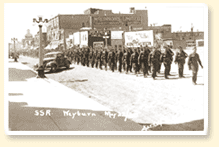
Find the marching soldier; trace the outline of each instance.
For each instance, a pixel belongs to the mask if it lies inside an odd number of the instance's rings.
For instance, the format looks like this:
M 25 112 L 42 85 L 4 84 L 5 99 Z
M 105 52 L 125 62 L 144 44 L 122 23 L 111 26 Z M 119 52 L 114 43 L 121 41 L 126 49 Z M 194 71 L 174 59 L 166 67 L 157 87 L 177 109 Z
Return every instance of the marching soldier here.
M 181 46 L 177 47 L 179 48 L 179 52 L 176 53 L 175 58 L 175 62 L 174 60 L 175 64 L 178 63 L 178 66 L 179 78 L 183 78 L 184 76 L 183 77 L 183 72 L 184 68 L 185 60 L 188 56 L 188 54 L 184 52 Z
M 85 66 L 89 67 L 89 48 L 85 48 Z
M 111 48 L 109 53 L 108 54 L 108 61 L 110 68 L 112 71 L 113 72 L 114 72 L 115 66 L 115 53 L 113 48 Z
M 155 80 L 157 69 L 159 65 L 160 59 L 160 55 L 157 49 L 157 48 L 152 47 L 152 50 L 150 54 L 149 53 L 148 61 L 152 69 L 152 76 L 154 80 Z
M 98 68 L 99 67 L 102 71 L 101 58 L 101 49 L 99 47 L 96 52 L 97 52 L 96 57 L 96 68 Z
M 131 55 L 129 50 L 127 49 L 124 50 L 123 59 L 123 68 L 125 72 L 126 70 L 126 75 L 130 69 L 130 59 Z
M 129 52 L 130 52 L 130 58 L 131 58 L 131 56 L 133 54 L 133 51 L 132 48 L 129 48 Z M 130 62 L 130 72 L 132 72 L 132 62 Z M 131 60 L 131 59 L 130 59 Z
M 94 64 L 93 61 L 94 51 L 91 47 L 90 49 L 89 56 L 89 62 L 92 68 L 93 68 Z
M 85 49 L 83 47 L 81 50 L 81 63 L 84 67 L 85 65 Z
M 81 49 L 78 49 L 77 58 L 77 64 L 79 65 L 81 61 Z
M 118 52 L 117 57 L 119 64 L 119 71 L 121 74 L 122 70 L 122 63 L 123 53 L 121 49 L 121 47 Z
M 117 53 L 118 55 L 118 49 L 116 48 L 114 52 L 115 54 L 115 59 L 114 57 L 115 61 L 114 67 L 115 65 L 114 69 L 115 67 L 115 70 L 117 70 L 117 66 L 118 58 Z
M 165 50 L 163 54 L 161 56 L 161 61 L 163 61 L 165 68 L 164 74 L 166 79 L 168 79 L 168 75 L 170 74 L 168 74 L 170 70 L 170 65 L 172 61 L 171 60 L 172 56 L 174 55 L 173 52 L 171 52 L 170 48 L 166 46 L 164 46 Z
M 168 71 L 168 75 L 172 75 L 170 74 L 171 68 L 171 66 L 173 59 L 174 54 L 171 49 L 173 47 L 170 45 L 166 46 L 168 47 L 170 52 L 171 52 L 171 61 L 170 66 Z
M 160 73 L 162 62 L 159 62 L 157 72 Z M 158 49 L 159 54 L 161 55 L 161 46 L 159 46 Z
M 140 67 L 143 72 L 144 78 L 148 77 L 145 75 L 147 75 L 148 67 L 148 57 L 150 53 L 150 52 L 147 48 L 143 48 L 145 49 L 142 49 L 141 53 L 139 55 L 138 59 Z
M 198 67 L 198 62 L 199 64 L 203 69 L 203 67 L 201 61 L 199 57 L 199 54 L 196 53 L 197 49 L 198 48 L 194 47 L 193 51 L 194 52 L 190 54 L 189 57 L 188 62 L 189 70 L 192 70 L 193 78 L 192 76 L 192 81 L 195 86 L 196 84 L 197 79 Z
M 135 73 L 136 76 L 139 76 L 137 75 L 138 73 L 138 56 L 139 56 L 137 52 L 137 49 L 135 49 L 133 54 L 131 56 L 131 62 L 133 66 Z
M 108 51 L 107 53 L 106 48 L 104 48 L 101 55 L 101 62 L 102 62 L 101 66 L 104 65 L 105 67 L 106 72 L 107 70 L 107 61 Z

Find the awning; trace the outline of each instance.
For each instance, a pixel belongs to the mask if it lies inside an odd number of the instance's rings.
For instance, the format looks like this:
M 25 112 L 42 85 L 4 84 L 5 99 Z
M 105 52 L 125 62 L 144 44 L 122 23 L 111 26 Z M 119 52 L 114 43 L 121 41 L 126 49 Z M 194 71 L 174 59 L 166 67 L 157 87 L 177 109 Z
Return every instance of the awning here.
M 60 41 L 53 41 L 48 45 L 43 49 L 56 49 L 60 43 Z

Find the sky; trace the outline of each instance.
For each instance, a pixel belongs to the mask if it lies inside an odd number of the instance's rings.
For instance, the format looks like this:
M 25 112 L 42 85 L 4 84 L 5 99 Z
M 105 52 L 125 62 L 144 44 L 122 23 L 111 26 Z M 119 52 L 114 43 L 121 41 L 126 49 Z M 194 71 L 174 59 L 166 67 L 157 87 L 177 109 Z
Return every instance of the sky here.
M 44 20 L 45 18 L 49 19 L 59 14 L 83 14 L 85 9 L 92 8 L 96 8 L 110 10 L 114 13 L 129 13 L 129 7 L 135 7 L 135 9 L 145 10 L 146 8 L 148 11 L 148 25 L 155 23 L 158 26 L 165 24 L 172 24 L 172 33 L 180 30 L 185 31 L 190 31 L 192 23 L 194 27 L 194 31 L 204 31 L 204 4 L 164 4 L 140 3 L 5 3 L 4 8 L 4 38 L 7 43 L 11 42 L 11 38 L 16 38 L 20 41 L 22 40 L 27 32 L 27 29 L 30 29 L 30 33 L 34 36 L 39 30 L 39 26 L 33 26 L 33 18 L 38 18 L 37 15 L 42 15 Z M 47 30 L 43 28 L 43 32 Z

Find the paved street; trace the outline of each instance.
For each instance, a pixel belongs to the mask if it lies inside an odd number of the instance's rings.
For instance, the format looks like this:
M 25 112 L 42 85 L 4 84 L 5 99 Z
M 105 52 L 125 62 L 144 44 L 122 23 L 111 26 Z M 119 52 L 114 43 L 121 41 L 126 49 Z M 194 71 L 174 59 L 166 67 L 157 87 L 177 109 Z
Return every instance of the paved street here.
M 73 90 L 57 82 L 50 79 L 37 79 L 35 73 L 28 67 L 20 63 L 13 63 L 12 61 L 8 64 L 9 68 L 9 82 L 7 86 L 6 90 L 9 96 L 5 99 L 9 101 L 9 127 L 11 131 L 140 131 L 142 128 L 142 126 L 130 120 L 125 118 L 125 116 L 121 116 L 117 113 L 89 98 L 76 92 Z
M 128 114 L 128 118 L 140 124 L 159 122 L 165 124 L 176 124 L 198 120 L 203 121 L 204 115 L 204 86 L 203 69 L 200 68 L 198 75 L 197 85 L 192 85 L 191 73 L 188 69 L 188 65 L 185 65 L 185 78 L 181 79 L 178 79 L 177 65 L 172 64 L 171 71 L 172 76 L 168 80 L 164 79 L 163 72 L 163 65 L 161 74 L 159 74 L 157 80 L 153 80 L 150 75 L 148 78 L 143 78 L 142 74 L 137 77 L 132 73 L 127 75 L 123 73 L 121 74 L 117 72 L 113 73 L 110 71 L 99 70 L 72 64 L 69 70 L 62 69 L 55 73 L 47 73 L 46 76 L 82 94 L 117 112 Z M 34 62 L 38 62 L 38 59 L 35 59 L 27 57 L 20 57 L 20 62 L 25 63 L 28 67 L 33 67 Z M 199 54 L 203 63 L 203 51 Z

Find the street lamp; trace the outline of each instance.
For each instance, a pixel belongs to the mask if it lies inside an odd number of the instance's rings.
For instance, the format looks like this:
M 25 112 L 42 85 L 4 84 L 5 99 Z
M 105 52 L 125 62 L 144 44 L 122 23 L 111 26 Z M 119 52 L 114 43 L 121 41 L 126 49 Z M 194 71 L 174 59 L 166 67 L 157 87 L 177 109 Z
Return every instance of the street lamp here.
M 16 50 L 15 46 L 15 41 L 17 41 L 17 38 L 11 38 L 11 42 L 12 40 L 14 43 L 14 61 L 17 62 L 17 57 Z
M 36 18 L 33 18 L 33 25 L 35 25 L 37 23 L 39 27 L 39 35 L 40 33 L 39 38 L 39 65 L 37 70 L 38 72 L 37 78 L 45 78 L 44 72 L 43 61 L 43 55 L 42 40 L 42 28 L 43 24 L 48 23 L 48 19 L 45 19 L 43 22 L 42 16 L 38 16 L 39 20 L 37 22 Z

